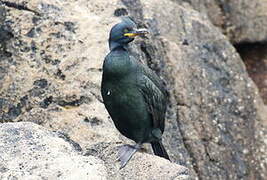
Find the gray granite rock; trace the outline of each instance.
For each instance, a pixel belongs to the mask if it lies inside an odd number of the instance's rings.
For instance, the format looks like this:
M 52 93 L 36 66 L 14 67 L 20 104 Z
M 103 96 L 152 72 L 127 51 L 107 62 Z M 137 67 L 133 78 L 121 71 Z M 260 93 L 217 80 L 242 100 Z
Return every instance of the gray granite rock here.
M 164 136 L 164 143 L 173 162 L 186 166 L 189 170 L 188 174 L 194 179 L 264 179 L 266 175 L 266 112 L 256 87 L 248 76 L 241 59 L 231 44 L 218 28 L 214 27 L 207 18 L 187 6 L 181 6 L 173 1 L 167 0 L 156 1 L 152 0 L 133 0 L 61 1 L 46 0 L 28 1 L 22 0 L 16 1 L 10 0 L 26 7 L 31 10 L 23 10 L 5 5 L 0 6 L 0 23 L 0 46 L 0 118 L 1 122 L 31 121 L 53 130 L 59 130 L 66 134 L 74 141 L 78 143 L 86 154 L 92 154 L 100 158 L 106 163 L 108 176 L 113 178 L 122 177 L 124 171 L 119 172 L 111 166 L 114 155 L 107 156 L 107 152 L 117 153 L 110 150 L 123 143 L 131 143 L 120 135 L 115 128 L 102 103 L 100 92 L 101 71 L 103 60 L 108 51 L 107 39 L 110 28 L 120 20 L 119 16 L 128 14 L 134 18 L 140 27 L 148 27 L 152 33 L 146 38 L 139 38 L 131 45 L 131 49 L 135 56 L 155 70 L 164 81 L 169 92 L 169 105 L 166 120 L 166 128 Z M 146 169 L 146 165 L 135 166 L 138 161 L 151 163 L 155 160 L 164 164 L 163 160 L 154 156 L 147 155 L 143 152 L 137 154 L 134 160 L 125 169 L 130 177 L 137 172 L 135 168 L 140 168 L 139 176 L 143 173 L 142 169 Z M 97 153 L 101 148 L 106 154 Z M 146 147 L 146 153 L 150 153 L 150 147 Z M 170 164 L 175 169 L 179 165 Z M 147 175 L 153 174 L 152 168 Z M 102 144 L 107 144 L 103 149 Z
M 175 2 L 185 5 L 186 2 L 191 5 L 195 9 L 205 15 L 208 16 L 212 23 L 217 26 L 221 28 L 222 30 L 229 38 L 233 43 L 238 43 L 251 42 L 249 43 L 258 42 L 265 42 L 267 38 L 267 15 L 266 11 L 267 7 L 267 0 L 220 0 L 216 1 L 212 0 L 185 0 L 181 1 L 177 0 Z
M 170 162 L 165 159 L 142 153 L 137 153 L 126 168 L 119 170 L 120 165 L 118 161 L 116 161 L 117 157 L 118 144 L 110 143 L 107 149 L 104 142 L 103 146 L 98 146 L 93 149 L 93 152 L 98 151 L 102 153 L 97 155 L 103 158 L 104 162 L 100 158 L 93 157 L 97 154 L 89 152 L 83 153 L 79 145 L 68 137 L 61 133 L 50 131 L 39 125 L 29 122 L 19 122 L 15 123 L 4 123 L 0 124 L 0 180 L 7 180 L 11 179 L 24 180 L 54 179 L 65 180 L 94 180 L 117 179 L 166 179 L 189 180 L 189 172 L 187 168 Z
M 143 53 L 142 57 L 165 81 L 170 93 L 170 102 L 164 141 L 173 159 L 178 163 L 191 167 L 192 174 L 202 179 L 264 179 L 266 175 L 266 111 L 257 89 L 247 73 L 243 63 L 235 49 L 224 35 L 205 18 L 194 11 L 167 0 L 159 1 L 145 0 L 141 2 L 137 11 L 138 4 L 133 4 L 129 1 L 124 1 L 129 10 L 129 14 L 135 17 L 137 21 L 142 22 L 146 26 L 152 29 L 152 37 L 135 43 L 132 49 L 137 54 Z
M 107 172 L 103 162 L 99 159 L 92 156 L 83 156 L 81 152 L 77 151 L 74 146 L 56 133 L 50 131 L 41 126 L 28 122 L 21 122 L 17 123 L 0 123 L 0 179 L 4 180 L 11 179 L 23 180 L 56 179 L 67 179 L 72 180 L 79 179 L 81 180 L 96 179 L 100 180 L 107 179 Z

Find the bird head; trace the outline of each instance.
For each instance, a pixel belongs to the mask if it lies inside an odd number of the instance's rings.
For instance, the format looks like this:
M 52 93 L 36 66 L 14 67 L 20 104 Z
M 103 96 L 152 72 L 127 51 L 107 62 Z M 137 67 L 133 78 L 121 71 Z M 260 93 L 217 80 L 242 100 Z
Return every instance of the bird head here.
M 133 41 L 136 36 L 147 34 L 149 32 L 145 29 L 137 29 L 136 23 L 133 21 L 128 17 L 127 17 L 123 19 L 122 22 L 117 24 L 113 26 L 110 32 L 109 40 L 110 48 L 111 50 L 118 46 L 124 46 L 128 44 L 129 42 Z

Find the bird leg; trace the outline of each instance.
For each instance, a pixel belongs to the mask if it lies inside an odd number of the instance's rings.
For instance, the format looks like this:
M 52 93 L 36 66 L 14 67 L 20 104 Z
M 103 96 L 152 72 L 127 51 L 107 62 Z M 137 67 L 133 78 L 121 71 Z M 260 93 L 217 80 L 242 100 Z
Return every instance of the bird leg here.
M 118 159 L 119 160 L 121 165 L 120 169 L 121 169 L 126 166 L 126 165 L 131 158 L 141 147 L 141 145 L 139 144 L 134 145 L 134 146 L 126 144 L 127 145 L 124 145 L 119 148 L 118 155 L 119 156 Z

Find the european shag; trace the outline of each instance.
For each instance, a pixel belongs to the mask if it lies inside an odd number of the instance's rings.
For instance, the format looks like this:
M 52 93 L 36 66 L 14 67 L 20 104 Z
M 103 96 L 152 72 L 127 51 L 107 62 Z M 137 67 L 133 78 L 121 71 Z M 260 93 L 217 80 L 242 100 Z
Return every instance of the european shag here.
M 162 143 L 162 135 L 164 130 L 164 126 L 167 98 L 167 94 L 160 79 L 152 70 L 142 63 L 131 56 L 130 55 L 127 46 L 136 36 L 148 33 L 148 31 L 144 29 L 138 29 L 135 23 L 129 18 L 124 18 L 122 22 L 112 27 L 109 38 L 109 44 L 110 52 L 105 58 L 103 65 L 103 71 L 101 87 L 101 92 L 104 104 L 114 123 L 119 132 L 128 138 L 136 142 L 136 146 L 124 145 L 119 149 L 119 159 L 121 163 L 121 168 L 123 168 L 134 154 L 134 153 L 140 149 L 143 143 L 151 143 L 154 154 L 158 156 L 163 157 L 169 160 L 169 157 Z

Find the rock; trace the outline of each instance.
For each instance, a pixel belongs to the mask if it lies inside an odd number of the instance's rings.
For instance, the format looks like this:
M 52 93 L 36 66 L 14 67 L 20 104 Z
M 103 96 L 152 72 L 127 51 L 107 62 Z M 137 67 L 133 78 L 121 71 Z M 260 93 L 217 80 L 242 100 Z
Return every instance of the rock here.
M 145 25 L 149 27 L 153 24 L 152 37 L 144 42 L 138 42 L 133 46 L 133 50 L 143 54 L 143 58 L 165 79 L 170 93 L 170 105 L 164 139 L 172 158 L 178 163 L 191 167 L 191 172 L 202 179 L 263 179 L 266 175 L 266 127 L 266 114 L 262 110 L 264 106 L 258 94 L 257 88 L 248 76 L 242 61 L 234 48 L 226 38 L 206 19 L 190 9 L 186 9 L 168 0 L 157 2 L 147 0 L 141 2 L 140 11 L 130 7 L 138 7 L 129 3 L 130 14 L 138 19 L 141 13 L 141 21 L 146 21 Z
M 220 27 L 233 43 L 250 42 L 264 42 L 267 37 L 267 15 L 266 11 L 267 5 L 267 0 L 253 0 L 255 1 L 247 0 L 222 0 L 218 1 L 206 0 L 187 0 L 179 1 L 175 1 L 180 4 L 185 2 L 191 5 L 195 9 L 204 14 L 208 16 L 212 23 L 217 26 Z
M 40 126 L 29 122 L 21 122 L 17 123 L 4 123 L 0 124 L 0 155 L 1 159 L 0 168 L 0 179 L 36 179 L 34 180 L 43 179 L 87 179 L 107 179 L 107 173 L 103 161 L 92 156 L 84 156 L 79 152 L 68 142 L 62 138 L 59 137 L 57 133 L 51 132 Z
M 40 126 L 30 122 L 20 122 L 16 123 L 4 123 L 0 124 L 0 155 L 1 159 L 0 168 L 0 179 L 7 179 L 67 179 L 71 180 L 82 179 L 90 180 L 101 179 L 120 179 L 125 178 L 130 179 L 134 177 L 134 179 L 166 179 L 189 180 L 188 169 L 184 167 L 170 162 L 162 158 L 153 156 L 148 154 L 138 153 L 136 155 L 124 169 L 119 170 L 119 162 L 114 163 L 116 157 L 116 153 L 118 149 L 118 144 L 108 144 L 108 148 L 104 143 L 104 146 L 98 146 L 93 149 L 93 152 L 100 151 L 101 155 L 97 156 L 104 157 L 105 164 L 99 159 L 92 156 L 97 154 L 93 153 L 88 152 L 83 156 L 79 145 L 67 137 L 60 133 L 52 132 Z
M 174 163 L 171 163 L 167 160 L 153 155 L 153 156 L 145 152 L 137 152 L 129 162 L 124 168 L 118 171 L 120 167 L 120 163 L 118 161 L 114 161 L 119 157 L 117 155 L 118 149 L 122 144 L 119 142 L 115 143 L 100 143 L 96 144 L 85 151 L 85 155 L 91 155 L 96 156 L 100 158 L 104 161 L 108 171 L 109 179 L 149 179 L 166 179 L 185 180 L 189 180 L 190 178 L 188 169 L 183 166 L 178 165 Z
M 107 1 L 99 0 L 92 2 L 84 0 L 72 1 L 32 0 L 28 1 L 22 0 L 17 1 L 9 0 L 28 7 L 23 10 L 5 5 L 0 10 L 4 17 L 0 18 L 2 31 L 8 35 L 2 37 L 0 52 L 1 59 L 0 64 L 0 122 L 32 121 L 52 130 L 59 130 L 66 134 L 74 141 L 78 143 L 87 154 L 96 152 L 106 144 L 106 154 L 97 153 L 93 154 L 110 164 L 115 161 L 115 157 L 108 148 L 115 148 L 116 143 L 120 144 L 129 142 L 117 132 L 102 102 L 100 91 L 100 84 L 103 59 L 108 52 L 108 46 L 107 41 L 110 28 L 120 20 L 118 16 L 128 14 L 134 18 L 140 27 L 148 27 L 152 33 L 146 38 L 138 39 L 130 46 L 135 57 L 140 58 L 159 74 L 164 81 L 169 92 L 169 102 L 164 139 L 164 144 L 173 161 L 188 168 L 191 179 L 263 179 L 267 176 L 266 165 L 267 150 L 266 143 L 266 118 L 263 103 L 254 84 L 248 76 L 242 61 L 234 48 L 225 36 L 204 17 L 189 7 L 183 7 L 173 1 L 167 0 L 156 1 L 148 0 L 111 0 Z M 145 163 L 137 167 L 138 158 L 153 158 L 151 167 L 156 169 L 160 166 L 152 164 L 154 157 L 160 163 L 167 163 L 154 156 L 138 153 L 125 169 L 131 176 L 137 173 L 141 175 L 145 174 Z M 125 171 L 119 173 L 107 165 L 107 173 L 109 177 L 121 177 Z M 178 165 L 170 164 L 172 168 L 180 169 Z M 149 177 L 154 171 L 147 171 Z M 146 148 L 149 153 L 151 148 Z M 161 173 L 157 176 L 162 177 Z
M 221 28 L 222 32 L 227 35 L 230 40 L 235 46 L 239 54 L 240 54 L 246 65 L 250 76 L 256 84 L 259 89 L 261 95 L 266 105 L 266 86 L 265 79 L 267 70 L 264 62 L 265 58 L 266 50 L 266 44 L 267 30 L 266 26 L 267 22 L 267 13 L 266 15 L 267 1 L 265 0 L 257 0 L 253 1 L 245 0 L 233 0 L 227 1 L 223 0 L 219 1 L 201 0 L 186 0 L 182 1 L 174 1 L 182 5 L 188 6 L 188 4 L 201 13 L 209 18 L 212 23 L 216 26 Z
M 100 85 L 102 62 L 108 50 L 106 39 L 110 26 L 116 22 L 114 18 L 106 18 L 113 14 L 113 9 L 108 9 L 102 13 L 104 7 L 112 6 L 114 2 L 105 2 L 102 7 L 97 3 L 90 3 L 85 1 L 73 2 L 67 2 L 63 4 L 48 0 L 44 1 L 8 1 L 11 3 L 15 3 L 17 8 L 22 4 L 26 7 L 22 10 L 6 5 L 1 7 L 4 15 L 1 26 L 5 33 L 1 42 L 3 49 L 0 53 L 4 60 L 0 62 L 0 84 L 1 88 L 0 105 L 0 122 L 19 121 L 31 121 L 50 128 L 54 130 L 61 130 L 68 134 L 72 139 L 78 142 L 84 147 L 92 142 L 109 142 L 118 140 L 119 136 L 101 101 L 99 89 Z M 39 13 L 40 15 L 24 9 L 30 9 Z M 102 14 L 101 20 L 97 18 L 96 14 Z M 89 14 L 88 8 L 95 12 Z M 73 9 L 74 6 L 80 8 Z M 102 131 L 103 127 L 107 130 Z M 105 25 L 110 22 L 109 26 Z

